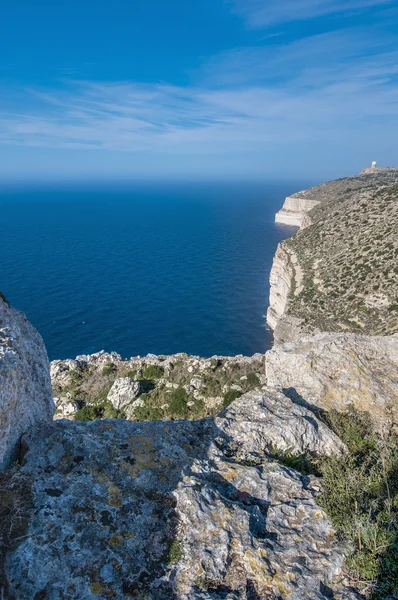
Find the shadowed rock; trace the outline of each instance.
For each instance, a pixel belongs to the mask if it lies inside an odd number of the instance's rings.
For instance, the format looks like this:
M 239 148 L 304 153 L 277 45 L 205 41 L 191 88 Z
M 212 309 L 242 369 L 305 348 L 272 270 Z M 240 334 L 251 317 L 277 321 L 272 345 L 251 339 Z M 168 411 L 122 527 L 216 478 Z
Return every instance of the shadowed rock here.
M 288 399 L 271 390 L 266 393 L 249 394 L 236 402 L 217 420 L 139 423 L 117 420 L 84 423 L 61 421 L 24 436 L 24 466 L 13 476 L 14 486 L 19 480 L 30 481 L 32 498 L 25 532 L 5 558 L 6 597 L 27 600 L 88 600 L 93 598 L 208 599 L 250 600 L 255 598 L 326 599 L 323 586 L 331 586 L 341 575 L 344 554 L 335 540 L 330 522 L 307 486 L 307 478 L 267 458 L 263 448 L 268 440 L 265 425 L 268 419 L 273 443 L 277 443 L 278 424 L 272 408 L 281 403 L 281 422 L 285 419 L 285 429 L 297 429 L 297 440 L 304 432 L 304 446 L 324 453 L 341 452 L 341 446 L 306 409 L 296 406 Z M 262 456 L 262 465 L 250 466 L 241 462 L 241 453 L 232 451 L 242 445 L 244 428 L 249 451 Z M 343 598 L 353 598 L 349 590 L 340 590 Z M 282 449 L 288 443 L 286 435 L 280 439 Z M 250 402 L 253 406 L 253 421 L 248 413 Z M 232 426 L 234 417 L 240 425 Z M 288 414 L 288 403 L 294 415 Z
M 21 435 L 37 424 L 51 421 L 55 410 L 52 395 L 47 353 L 42 339 L 39 334 L 27 320 L 24 314 L 13 309 L 0 296 L 0 471 L 8 466 L 17 452 Z

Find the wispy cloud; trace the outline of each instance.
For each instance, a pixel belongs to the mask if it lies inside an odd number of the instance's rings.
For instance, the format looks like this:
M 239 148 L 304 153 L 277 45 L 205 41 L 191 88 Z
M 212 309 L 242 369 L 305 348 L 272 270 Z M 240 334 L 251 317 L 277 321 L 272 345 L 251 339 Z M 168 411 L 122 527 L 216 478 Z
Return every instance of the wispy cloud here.
M 237 13 L 243 16 L 251 27 L 258 28 L 285 22 L 295 21 L 318 17 L 330 14 L 361 12 L 369 8 L 391 5 L 394 0 L 226 0 L 233 5 Z
M 334 32 L 283 45 L 238 49 L 216 57 L 202 68 L 194 86 L 182 87 L 160 84 L 114 83 L 78 81 L 64 82 L 58 91 L 25 89 L 25 98 L 10 98 L 0 109 L 0 143 L 7 144 L 56 148 L 82 148 L 146 152 L 230 154 L 235 152 L 263 150 L 272 146 L 296 143 L 330 143 L 334 140 L 343 144 L 353 138 L 391 137 L 398 126 L 398 51 L 391 48 L 381 34 L 370 41 L 365 30 Z M 366 55 L 370 48 L 371 56 Z

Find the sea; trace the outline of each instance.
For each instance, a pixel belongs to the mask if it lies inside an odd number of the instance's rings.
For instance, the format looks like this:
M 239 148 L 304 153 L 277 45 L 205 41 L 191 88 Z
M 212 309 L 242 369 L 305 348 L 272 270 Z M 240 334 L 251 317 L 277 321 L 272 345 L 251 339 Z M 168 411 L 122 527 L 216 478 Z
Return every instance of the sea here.
M 12 305 L 25 313 L 44 338 L 50 360 L 70 358 L 102 350 L 115 351 L 125 357 L 184 352 L 201 356 L 251 354 L 265 351 L 272 346 L 272 333 L 266 326 L 266 312 L 269 300 L 269 273 L 278 243 L 296 230 L 274 223 L 274 217 L 287 195 L 309 186 L 309 182 L 228 183 L 224 182 L 175 182 L 91 183 L 4 186 L 0 191 L 0 289 Z

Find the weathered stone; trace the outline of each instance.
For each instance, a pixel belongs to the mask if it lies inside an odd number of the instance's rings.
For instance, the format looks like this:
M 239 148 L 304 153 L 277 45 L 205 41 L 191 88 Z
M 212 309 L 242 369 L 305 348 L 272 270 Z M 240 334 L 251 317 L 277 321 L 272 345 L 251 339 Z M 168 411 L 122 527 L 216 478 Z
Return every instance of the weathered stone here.
M 71 417 L 77 413 L 80 407 L 76 401 L 66 398 L 54 398 L 56 408 L 56 412 L 54 416 L 54 419 L 68 418 Z
M 28 321 L 23 313 L 17 311 L 10 307 L 0 297 L 0 471 L 9 465 L 16 452 L 21 435 L 40 423 L 45 423 L 52 420 L 55 409 L 52 397 L 48 358 L 42 338 Z
M 128 377 L 116 379 L 109 392 L 107 398 L 115 408 L 119 410 L 130 404 L 138 397 L 141 392 L 141 385 L 139 381 L 135 381 Z
M 328 410 L 333 409 L 344 411 L 352 404 L 359 411 L 367 411 L 381 428 L 398 428 L 398 335 L 384 337 L 349 334 L 320 333 L 313 336 L 302 337 L 299 341 L 276 346 L 266 354 L 266 373 L 269 386 L 278 386 L 288 391 L 292 397 L 301 397 L 307 402 Z
M 44 597 L 49 600 L 91 600 L 95 597 L 135 597 L 156 600 L 232 599 L 275 598 L 294 600 L 327 600 L 325 591 L 341 578 L 343 555 L 328 519 L 307 487 L 307 478 L 262 456 L 264 465 L 256 467 L 242 465 L 228 453 L 226 458 L 220 448 L 242 438 L 220 418 L 215 425 L 212 419 L 190 422 L 131 423 L 121 420 L 84 423 L 61 421 L 25 436 L 25 464 L 14 476 L 16 485 L 19 479 L 29 480 L 32 488 L 32 506 L 26 528 L 17 545 L 8 552 L 5 563 L 4 595 L 28 600 Z M 340 593 L 345 600 L 353 596 L 344 588 Z
M 295 403 L 276 389 L 270 388 L 248 393 L 232 403 L 215 421 L 221 431 L 232 440 L 240 456 L 246 460 L 252 457 L 258 457 L 276 451 L 289 451 L 295 454 L 309 453 L 315 455 L 329 456 L 340 454 L 345 451 L 345 446 L 336 435 L 309 410 Z

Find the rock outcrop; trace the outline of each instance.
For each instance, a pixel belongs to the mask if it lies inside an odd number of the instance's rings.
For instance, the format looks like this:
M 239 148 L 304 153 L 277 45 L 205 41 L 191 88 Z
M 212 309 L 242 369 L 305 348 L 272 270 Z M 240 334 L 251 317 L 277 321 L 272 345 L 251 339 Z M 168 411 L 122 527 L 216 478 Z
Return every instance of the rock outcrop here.
M 24 465 L 12 478 L 15 489 L 29 490 L 23 532 L 6 556 L 3 596 L 16 599 L 89 600 L 93 598 L 149 598 L 157 600 L 231 599 L 277 598 L 293 600 L 326 600 L 336 585 L 341 598 L 347 600 L 356 597 L 348 589 L 339 587 L 343 565 L 344 552 L 324 511 L 318 506 L 308 478 L 266 457 L 266 447 L 271 443 L 278 449 L 280 431 L 284 430 L 279 448 L 286 448 L 288 444 L 322 453 L 341 453 L 343 446 L 314 415 L 273 390 L 241 398 L 216 420 L 138 423 L 119 420 L 84 423 L 61 421 L 26 435 Z M 244 455 L 261 459 L 256 466 L 244 461 Z M 282 402 L 280 416 L 274 413 Z
M 304 454 L 328 456 L 338 455 L 345 451 L 344 446 L 338 437 L 323 423 L 318 420 L 310 410 L 300 405 L 295 403 L 276 388 L 264 388 L 261 392 L 257 390 L 246 394 L 231 404 L 215 421 L 218 427 L 233 443 L 235 453 L 238 453 L 242 460 L 260 459 L 266 454 L 270 455 L 275 450 L 282 452 L 290 452 L 296 455 Z
M 135 381 L 128 377 L 123 377 L 115 380 L 108 394 L 107 399 L 112 404 L 114 408 L 119 410 L 124 408 L 133 402 L 141 393 L 141 385 L 139 381 Z
M 300 192 L 292 196 L 286 198 L 283 207 L 275 216 L 275 222 L 281 224 L 297 227 L 301 227 L 303 222 L 304 215 L 314 208 L 315 206 L 319 204 L 319 201 L 303 197 Z
M 368 412 L 377 425 L 379 430 L 398 431 L 398 335 L 387 337 L 321 333 L 312 336 L 301 337 L 299 341 L 276 346 L 266 354 L 266 372 L 268 385 L 280 387 L 293 398 L 303 400 L 307 403 L 328 410 L 334 409 L 343 412 L 351 406 L 362 412 Z
M 150 354 L 144 357 L 133 357 L 124 361 L 119 354 L 99 352 L 93 355 L 79 356 L 74 360 L 54 361 L 51 365 L 53 390 L 57 406 L 56 418 L 74 418 L 78 408 L 93 407 L 92 415 L 114 417 L 109 410 L 111 406 L 122 416 L 134 420 L 155 420 L 165 418 L 183 418 L 193 419 L 217 415 L 225 405 L 243 393 L 265 385 L 264 356 L 259 353 L 250 357 L 239 356 L 231 357 L 215 356 L 211 358 L 204 358 L 182 354 L 157 356 Z
M 21 435 L 37 424 L 51 422 L 55 410 L 52 395 L 47 353 L 42 338 L 22 313 L 15 310 L 9 306 L 7 302 L 0 298 L 0 471 L 7 467 L 17 452 Z

